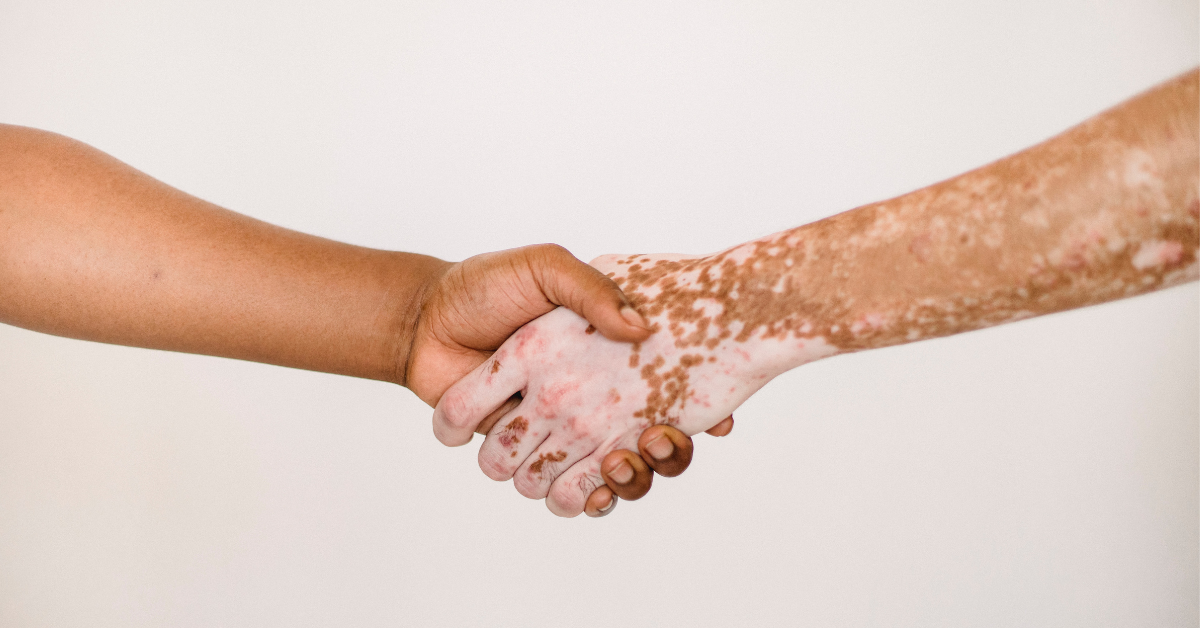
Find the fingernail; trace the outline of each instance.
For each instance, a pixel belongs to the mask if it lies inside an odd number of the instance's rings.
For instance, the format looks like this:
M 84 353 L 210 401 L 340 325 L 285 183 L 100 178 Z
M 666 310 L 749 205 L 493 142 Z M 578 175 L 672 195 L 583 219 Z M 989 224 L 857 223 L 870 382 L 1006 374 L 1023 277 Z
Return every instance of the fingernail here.
M 600 515 L 607 514 L 614 507 L 617 500 L 615 496 L 611 496 L 609 501 L 607 505 L 597 511 Z
M 645 449 L 651 456 L 657 460 L 663 460 L 670 456 L 674 449 L 674 446 L 670 439 L 660 435 L 653 439 L 645 445 Z
M 642 316 L 630 306 L 626 305 L 620 308 L 620 314 L 629 324 L 644 329 L 648 329 L 648 324 Z
M 617 483 L 624 485 L 631 481 L 634 475 L 634 471 L 630 465 L 623 460 L 618 466 L 608 473 L 608 477 Z

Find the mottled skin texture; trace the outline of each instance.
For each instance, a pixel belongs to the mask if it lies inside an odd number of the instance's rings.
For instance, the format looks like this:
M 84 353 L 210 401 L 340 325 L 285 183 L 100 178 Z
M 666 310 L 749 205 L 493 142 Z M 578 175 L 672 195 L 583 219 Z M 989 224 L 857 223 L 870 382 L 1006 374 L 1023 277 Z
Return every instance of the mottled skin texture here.
M 823 357 L 938 337 L 1140 294 L 1197 279 L 1200 226 L 1200 186 L 1198 73 L 1194 70 L 1028 150 L 938 184 L 707 256 L 653 255 L 604 256 L 591 263 L 616 281 L 651 324 L 653 336 L 631 347 L 590 332 L 587 322 L 561 307 L 521 329 L 486 363 L 447 392 L 434 420 L 468 425 L 520 390 L 525 400 L 495 425 L 478 454 L 482 470 L 496 480 L 512 479 L 523 496 L 543 498 L 558 515 L 578 515 L 590 490 L 600 485 L 599 464 L 603 455 L 616 448 L 631 448 L 644 428 L 665 422 L 691 435 L 715 425 L 766 382 L 786 370 Z M 518 426 L 525 431 L 519 442 L 506 436 Z

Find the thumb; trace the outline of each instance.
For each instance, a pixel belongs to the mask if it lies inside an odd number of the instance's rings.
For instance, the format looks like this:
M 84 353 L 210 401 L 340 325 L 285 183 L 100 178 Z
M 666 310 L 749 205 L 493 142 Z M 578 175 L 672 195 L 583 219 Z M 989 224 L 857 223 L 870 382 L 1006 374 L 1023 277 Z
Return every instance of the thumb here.
M 598 270 L 582 262 L 561 246 L 549 244 L 528 247 L 530 268 L 546 299 L 555 304 L 567 307 L 585 319 L 606 337 L 612 340 L 623 342 L 638 342 L 646 339 L 651 333 L 649 326 L 643 317 L 630 306 L 625 296 L 617 285 Z

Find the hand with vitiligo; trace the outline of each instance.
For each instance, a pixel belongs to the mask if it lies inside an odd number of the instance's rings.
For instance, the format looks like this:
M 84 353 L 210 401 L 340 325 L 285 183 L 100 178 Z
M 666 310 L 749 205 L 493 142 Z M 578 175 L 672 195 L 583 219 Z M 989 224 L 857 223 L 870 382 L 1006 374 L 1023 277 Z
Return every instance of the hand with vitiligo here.
M 545 500 L 554 513 L 571 517 L 585 509 L 588 497 L 614 468 L 603 457 L 614 449 L 633 449 L 644 430 L 670 425 L 689 435 L 714 427 L 769 380 L 789 369 L 825 357 L 944 336 L 1132 296 L 1196 280 L 1200 228 L 1200 186 L 1198 73 L 1193 70 L 1032 148 L 938 184 L 706 256 L 672 255 L 620 255 L 600 257 L 592 264 L 613 279 L 648 322 L 653 335 L 635 344 L 612 342 L 575 314 L 561 307 L 527 325 L 506 341 L 491 357 L 444 394 L 434 413 L 435 434 L 446 444 L 465 443 L 482 420 L 502 408 L 479 452 L 479 466 L 493 480 L 512 480 L 522 496 Z

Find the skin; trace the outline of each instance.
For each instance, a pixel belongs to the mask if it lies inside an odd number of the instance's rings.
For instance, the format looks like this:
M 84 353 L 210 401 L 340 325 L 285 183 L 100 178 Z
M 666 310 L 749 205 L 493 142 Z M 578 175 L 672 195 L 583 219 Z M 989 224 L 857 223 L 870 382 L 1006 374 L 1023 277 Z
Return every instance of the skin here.
M 367 249 L 283 229 L 219 207 L 172 188 L 85 144 L 46 131 L 0 124 L 0 322 L 55 335 L 116 344 L 227 357 L 392 382 L 407 387 L 432 406 L 450 385 L 485 361 L 514 330 L 561 305 L 579 314 L 615 344 L 643 340 L 649 335 L 646 322 L 629 307 L 618 286 L 556 245 L 540 245 L 480 255 L 455 264 L 424 255 Z M 664 457 L 643 459 L 632 451 L 613 452 L 614 464 L 637 464 L 632 478 L 599 488 L 590 506 L 595 516 L 612 509 L 616 495 L 637 499 L 650 487 L 653 467 L 673 475 L 686 467 L 692 452 L 690 439 L 673 429 L 655 429 L 647 438 L 667 439 L 673 446 Z
M 520 390 L 524 400 L 494 424 L 478 454 L 481 468 L 492 479 L 512 479 L 521 495 L 545 499 L 554 513 L 570 517 L 583 510 L 589 493 L 603 483 L 604 455 L 617 448 L 631 448 L 646 427 L 670 424 L 688 435 L 710 428 L 776 375 L 817 359 L 944 336 L 1137 295 L 1197 280 L 1200 239 L 1199 72 L 1192 70 L 1032 148 L 941 183 L 709 255 L 609 255 L 591 262 L 615 281 L 652 326 L 651 338 L 631 345 L 613 343 L 568 310 L 555 310 L 516 332 L 485 364 L 446 392 L 435 412 L 435 434 L 450 445 L 459 442 L 501 401 Z M 521 441 L 504 437 L 520 419 Z

